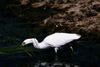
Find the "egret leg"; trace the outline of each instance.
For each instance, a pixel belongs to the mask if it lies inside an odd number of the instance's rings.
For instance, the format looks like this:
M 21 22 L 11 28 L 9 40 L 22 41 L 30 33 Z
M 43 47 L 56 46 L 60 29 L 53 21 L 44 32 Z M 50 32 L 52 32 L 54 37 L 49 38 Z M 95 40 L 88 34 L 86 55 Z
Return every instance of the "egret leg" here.
M 56 48 L 58 47 L 54 48 L 56 54 L 55 57 L 55 61 L 59 60 L 57 59 L 58 57 L 57 56 L 57 52 L 58 48 Z
M 55 50 L 55 53 L 57 53 L 58 48 L 57 47 L 53 49 Z
M 73 52 L 73 48 L 74 47 L 70 46 L 71 51 Z
M 74 47 L 70 46 L 71 52 L 72 57 L 74 53 L 73 48 Z

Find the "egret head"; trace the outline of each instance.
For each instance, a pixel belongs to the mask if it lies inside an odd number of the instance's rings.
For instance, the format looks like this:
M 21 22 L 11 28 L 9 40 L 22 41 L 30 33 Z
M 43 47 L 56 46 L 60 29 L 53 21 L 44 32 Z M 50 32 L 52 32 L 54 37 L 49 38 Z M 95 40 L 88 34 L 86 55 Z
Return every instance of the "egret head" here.
M 26 39 L 22 42 L 22 46 L 24 46 L 28 44 L 33 43 L 34 39 L 35 38 L 29 38 L 31 39 Z

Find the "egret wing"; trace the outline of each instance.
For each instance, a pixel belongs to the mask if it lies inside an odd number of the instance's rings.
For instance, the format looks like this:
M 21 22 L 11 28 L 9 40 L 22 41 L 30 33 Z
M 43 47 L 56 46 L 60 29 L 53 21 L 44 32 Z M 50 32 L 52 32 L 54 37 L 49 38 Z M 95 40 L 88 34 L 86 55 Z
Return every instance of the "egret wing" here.
M 58 47 L 66 44 L 67 43 L 68 43 L 74 40 L 73 35 L 72 34 L 60 33 L 56 33 L 51 35 L 50 35 L 45 38 L 44 41 L 49 44 L 53 45 L 54 47 Z

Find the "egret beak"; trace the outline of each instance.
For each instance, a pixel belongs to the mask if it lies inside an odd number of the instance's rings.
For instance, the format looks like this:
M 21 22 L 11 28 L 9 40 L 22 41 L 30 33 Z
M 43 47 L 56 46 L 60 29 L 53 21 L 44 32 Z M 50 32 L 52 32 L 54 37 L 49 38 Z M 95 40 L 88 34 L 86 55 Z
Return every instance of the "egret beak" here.
M 24 50 L 27 54 L 28 55 L 31 57 L 33 56 L 27 51 L 28 50 L 24 48 Z M 26 45 L 25 42 L 21 42 L 23 43 L 18 47 L 22 47 Z
M 23 44 L 16 46 L 20 48 L 23 47 L 24 44 L 22 43 Z

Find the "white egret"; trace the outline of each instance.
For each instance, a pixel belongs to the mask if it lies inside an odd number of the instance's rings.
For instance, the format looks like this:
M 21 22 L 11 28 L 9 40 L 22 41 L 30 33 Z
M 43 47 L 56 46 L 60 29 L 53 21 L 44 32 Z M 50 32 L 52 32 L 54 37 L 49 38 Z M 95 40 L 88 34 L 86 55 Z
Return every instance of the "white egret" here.
M 25 46 L 27 44 L 33 43 L 33 46 L 36 48 L 40 49 L 44 49 L 50 47 L 54 47 L 56 54 L 59 47 L 68 43 L 74 40 L 76 40 L 80 38 L 82 36 L 77 34 L 71 33 L 55 33 L 53 34 L 52 34 L 46 37 L 43 41 L 39 43 L 37 39 L 35 38 L 33 38 L 27 39 L 22 42 L 22 46 Z M 71 50 L 73 50 L 72 46 L 71 48 L 70 46 Z

